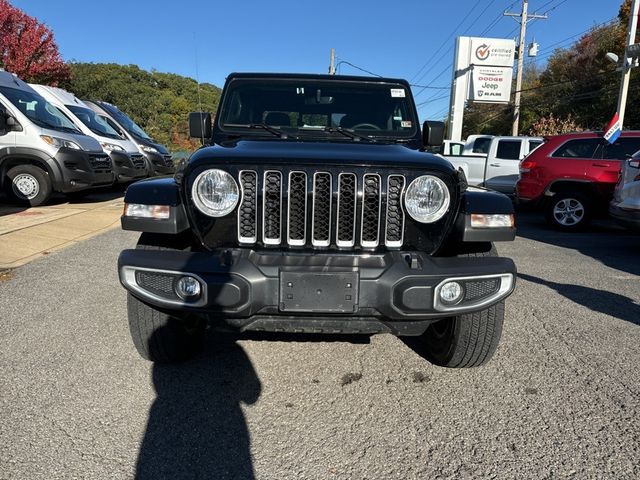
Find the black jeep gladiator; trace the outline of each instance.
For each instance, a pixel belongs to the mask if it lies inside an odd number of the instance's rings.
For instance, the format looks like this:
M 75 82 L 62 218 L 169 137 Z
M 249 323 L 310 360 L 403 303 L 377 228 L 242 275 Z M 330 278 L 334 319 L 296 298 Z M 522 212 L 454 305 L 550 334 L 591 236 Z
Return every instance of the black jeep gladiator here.
M 463 173 L 442 158 L 424 151 L 443 142 L 443 123 L 426 121 L 421 131 L 409 84 L 405 80 L 347 76 L 242 73 L 228 76 L 215 119 L 203 111 L 189 114 L 190 134 L 205 144 L 174 177 L 138 181 L 126 191 L 122 228 L 142 232 L 136 248 L 122 251 L 118 263 L 120 281 L 128 292 L 128 317 L 133 342 L 143 358 L 160 362 L 178 361 L 194 354 L 201 345 L 207 325 L 220 330 L 367 334 L 382 333 L 416 336 L 433 364 L 450 367 L 473 367 L 487 362 L 497 347 L 504 318 L 504 300 L 514 289 L 516 268 L 510 259 L 498 257 L 492 242 L 514 240 L 515 232 L 512 202 L 502 194 L 468 187 Z

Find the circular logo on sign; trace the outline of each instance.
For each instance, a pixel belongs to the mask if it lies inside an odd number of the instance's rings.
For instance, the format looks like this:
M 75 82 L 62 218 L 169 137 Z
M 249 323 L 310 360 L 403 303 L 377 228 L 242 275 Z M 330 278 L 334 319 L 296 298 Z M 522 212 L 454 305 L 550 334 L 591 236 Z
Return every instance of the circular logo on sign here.
M 486 60 L 489 56 L 490 52 L 490 46 L 489 46 L 485 44 L 481 45 L 476 49 L 475 54 L 478 59 L 482 61 Z

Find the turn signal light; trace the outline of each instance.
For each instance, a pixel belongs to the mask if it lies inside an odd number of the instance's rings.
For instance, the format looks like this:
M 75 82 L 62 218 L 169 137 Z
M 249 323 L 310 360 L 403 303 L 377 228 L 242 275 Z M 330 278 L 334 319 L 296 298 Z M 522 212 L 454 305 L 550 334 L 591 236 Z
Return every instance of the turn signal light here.
M 156 219 L 168 219 L 170 216 L 170 206 L 166 205 L 155 205 L 133 204 L 125 204 L 124 209 L 123 216 L 132 217 Z

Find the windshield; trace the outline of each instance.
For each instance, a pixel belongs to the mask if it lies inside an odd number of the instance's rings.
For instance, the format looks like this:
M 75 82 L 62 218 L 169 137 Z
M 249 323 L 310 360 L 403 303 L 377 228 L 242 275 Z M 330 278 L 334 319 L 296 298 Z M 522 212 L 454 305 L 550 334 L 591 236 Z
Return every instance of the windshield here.
M 131 134 L 137 137 L 147 140 L 152 141 L 151 137 L 139 126 L 130 118 L 116 107 L 112 105 L 110 105 L 109 111 L 116 120 L 124 128 Z
M 276 127 L 293 134 L 323 134 L 332 133 L 332 129 L 347 129 L 371 137 L 384 137 L 407 138 L 415 135 L 417 126 L 413 109 L 403 85 L 386 83 L 344 82 L 321 80 L 290 79 L 284 80 L 235 80 L 229 85 L 221 115 L 221 129 L 261 124 Z
M 34 123 L 40 127 L 73 133 L 81 133 L 69 119 L 57 108 L 48 102 L 37 93 L 24 90 L 7 87 L 0 87 L 0 91 L 14 106 Z
M 94 133 L 98 135 L 110 138 L 117 139 L 121 138 L 115 130 L 110 126 L 92 110 L 88 109 L 88 108 L 75 105 L 67 105 L 66 107 L 86 126 Z

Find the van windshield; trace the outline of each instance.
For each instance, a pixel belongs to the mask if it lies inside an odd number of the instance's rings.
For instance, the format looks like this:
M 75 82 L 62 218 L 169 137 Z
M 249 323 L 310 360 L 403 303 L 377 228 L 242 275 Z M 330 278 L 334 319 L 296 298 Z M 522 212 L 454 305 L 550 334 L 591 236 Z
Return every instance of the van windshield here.
M 75 105 L 67 105 L 66 107 L 88 128 L 94 133 L 98 135 L 114 139 L 121 139 L 117 132 L 92 110 L 88 109 L 88 108 Z
M 116 107 L 110 104 L 109 113 L 114 117 L 116 121 L 132 135 L 140 138 L 145 140 L 152 141 L 151 137 L 139 126 L 129 117 L 121 111 Z
M 36 125 L 45 128 L 77 134 L 81 133 L 70 120 L 57 108 L 48 102 L 41 96 L 35 92 L 7 87 L 0 86 L 0 91 L 12 104 L 17 109 Z

